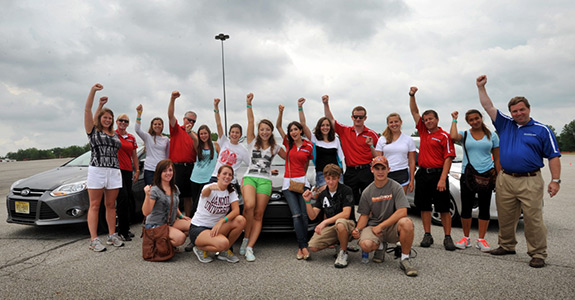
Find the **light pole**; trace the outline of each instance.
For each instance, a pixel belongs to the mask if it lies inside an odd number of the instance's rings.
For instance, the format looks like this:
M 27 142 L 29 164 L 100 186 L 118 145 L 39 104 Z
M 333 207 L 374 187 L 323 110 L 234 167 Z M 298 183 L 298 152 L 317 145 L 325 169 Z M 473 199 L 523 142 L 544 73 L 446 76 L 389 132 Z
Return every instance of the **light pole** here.
M 225 81 L 225 75 L 224 54 L 224 49 L 223 42 L 231 37 L 222 33 L 221 33 L 220 34 L 215 36 L 215 39 L 220 40 L 221 40 L 222 58 L 222 70 L 223 86 L 223 90 L 224 110 L 224 131 L 227 137 L 227 115 L 226 102 Z

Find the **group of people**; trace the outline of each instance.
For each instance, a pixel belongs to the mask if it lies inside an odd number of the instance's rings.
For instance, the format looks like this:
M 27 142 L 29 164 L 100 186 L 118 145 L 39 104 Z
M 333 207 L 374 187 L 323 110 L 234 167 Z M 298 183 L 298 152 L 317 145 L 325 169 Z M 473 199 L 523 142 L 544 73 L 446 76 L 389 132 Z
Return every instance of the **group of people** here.
M 219 99 L 214 99 L 214 114 L 217 126 L 218 140 L 213 144 L 210 129 L 205 124 L 192 131 L 198 116 L 192 111 L 185 112 L 182 126 L 174 116 L 176 99 L 181 95 L 176 90 L 172 93 L 168 108 L 170 138 L 163 135 L 163 119 L 154 117 L 147 133 L 141 130 L 142 104 L 137 107 L 136 132 L 145 143 L 147 156 L 144 166 L 145 196 L 143 208 L 146 229 L 170 223 L 170 239 L 174 247 L 182 246 L 190 238 L 186 251 L 193 251 L 201 263 L 212 262 L 214 252 L 221 261 L 239 262 L 232 247 L 244 232 L 238 253 L 248 261 L 256 261 L 254 248 L 262 228 L 262 219 L 272 191 L 272 160 L 276 154 L 286 161 L 282 190 L 291 210 L 298 247 L 296 255 L 297 260 L 307 260 L 312 252 L 332 247 L 338 250 L 334 266 L 341 269 L 348 265 L 348 243 L 355 238 L 362 251 L 362 261 L 368 262 L 370 253 L 374 262 L 383 262 L 388 243 L 401 243 L 400 268 L 409 276 L 417 276 L 418 270 L 409 260 L 414 237 L 414 224 L 407 215 L 408 203 L 406 193 L 415 191 L 415 203 L 421 214 L 424 233 L 420 247 L 430 247 L 434 242 L 431 232 L 431 207 L 440 213 L 444 232 L 443 244 L 446 250 L 465 249 L 472 246 L 470 235 L 472 206 L 477 194 L 479 205 L 478 237 L 474 245 L 482 251 L 497 255 L 515 254 L 515 227 L 522 212 L 531 267 L 544 267 L 547 254 L 545 226 L 542 219 L 543 185 L 540 169 L 544 166 L 542 158 L 548 158 L 552 179 L 547 188 L 550 197 L 556 195 L 560 186 L 560 154 L 554 134 L 544 125 L 531 119 L 529 102 L 523 97 L 515 97 L 508 102 L 509 116 L 495 108 L 485 89 L 487 78 L 483 75 L 476 80 L 481 104 L 499 133 L 491 132 L 485 125 L 480 111 L 473 109 L 466 112 L 465 119 L 471 128 L 462 132 L 457 128 L 458 111 L 452 112 L 452 123 L 449 133 L 438 126 L 439 118 L 435 110 L 427 110 L 420 114 L 416 100 L 417 86 L 409 89 L 409 107 L 420 138 L 418 168 L 416 173 L 416 147 L 412 138 L 401 132 L 402 118 L 395 112 L 387 116 L 387 127 L 380 137 L 375 131 L 365 126 L 368 111 L 360 105 L 352 109 L 352 127 L 336 121 L 331 111 L 327 94 L 322 97 L 325 116 L 319 119 L 313 131 L 307 126 L 304 110 L 305 98 L 297 100 L 299 121 L 290 122 L 284 131 L 282 124 L 284 106 L 279 104 L 276 125 L 284 147 L 275 141 L 273 122 L 263 118 L 256 125 L 252 105 L 254 97 L 250 92 L 246 98 L 248 126 L 246 134 L 247 148 L 239 143 L 243 126 L 234 123 L 225 135 L 219 112 Z M 85 126 L 93 152 L 87 182 L 90 198 L 88 221 L 91 237 L 90 249 L 97 251 L 105 250 L 97 235 L 98 212 L 101 200 L 105 199 L 108 230 L 107 244 L 119 247 L 132 238 L 128 227 L 132 208 L 131 183 L 140 176 L 135 137 L 125 132 L 130 120 L 125 113 L 116 119 L 118 130 L 113 129 L 113 112 L 104 106 L 108 98 L 102 97 L 95 113 L 91 112 L 96 92 L 104 88 L 97 83 L 91 89 L 85 107 Z M 451 236 L 450 194 L 448 176 L 455 153 L 454 142 L 462 141 L 465 153 L 462 173 L 468 164 L 479 173 L 496 175 L 496 199 L 499 221 L 499 247 L 493 250 L 485 239 L 490 217 L 491 190 L 474 191 L 461 175 L 461 220 L 464 236 L 455 244 Z M 313 190 L 305 175 L 311 160 L 315 164 L 316 184 Z M 307 239 L 308 219 L 322 218 L 311 239 Z M 238 181 L 237 172 L 242 163 L 248 166 L 242 180 Z M 244 203 L 242 214 L 238 202 L 240 190 Z M 116 206 L 119 220 L 118 234 L 115 230 Z M 360 218 L 355 221 L 355 205 Z

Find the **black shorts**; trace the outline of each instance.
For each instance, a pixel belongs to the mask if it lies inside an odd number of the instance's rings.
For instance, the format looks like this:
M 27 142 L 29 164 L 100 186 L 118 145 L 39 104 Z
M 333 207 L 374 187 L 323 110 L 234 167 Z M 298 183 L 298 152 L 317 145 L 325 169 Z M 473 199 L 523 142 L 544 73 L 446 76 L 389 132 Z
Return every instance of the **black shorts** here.
M 195 242 L 197 238 L 203 231 L 207 230 L 211 230 L 211 228 L 202 226 L 198 226 L 191 224 L 190 226 L 189 233 L 189 237 L 192 244 L 195 244 Z
M 437 191 L 437 185 L 441 176 L 441 172 L 428 173 L 419 169 L 415 175 L 415 192 L 414 201 L 417 208 L 421 211 L 432 211 L 432 203 L 434 206 L 436 211 L 441 213 L 450 212 L 450 196 L 448 179 L 446 177 L 446 190 L 442 191 Z
M 390 178 L 394 180 L 403 186 L 408 184 L 409 182 L 409 174 L 408 169 L 402 169 L 404 170 L 399 170 L 388 173 L 388 178 Z
M 192 173 L 194 163 L 174 163 L 175 169 L 175 175 L 176 185 L 178 186 L 180 193 L 180 198 L 187 197 L 191 197 L 192 195 L 190 178 Z

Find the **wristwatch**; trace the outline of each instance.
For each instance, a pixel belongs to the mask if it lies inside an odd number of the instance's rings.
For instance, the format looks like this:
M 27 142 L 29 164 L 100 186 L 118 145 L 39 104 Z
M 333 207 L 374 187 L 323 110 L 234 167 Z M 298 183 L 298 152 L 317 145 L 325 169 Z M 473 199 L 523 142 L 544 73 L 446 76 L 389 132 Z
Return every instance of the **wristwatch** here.
M 555 183 L 561 184 L 561 179 L 552 179 L 552 182 L 557 182 Z

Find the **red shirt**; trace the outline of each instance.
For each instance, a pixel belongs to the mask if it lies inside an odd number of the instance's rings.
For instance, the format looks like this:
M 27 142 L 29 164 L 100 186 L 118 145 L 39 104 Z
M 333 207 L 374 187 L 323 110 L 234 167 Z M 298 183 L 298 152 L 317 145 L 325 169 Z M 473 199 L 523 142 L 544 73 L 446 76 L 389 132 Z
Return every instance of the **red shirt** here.
M 416 127 L 420 136 L 419 156 L 418 161 L 420 166 L 426 168 L 443 168 L 444 163 L 446 158 L 456 156 L 454 148 L 453 142 L 450 138 L 448 133 L 444 131 L 440 128 L 436 131 L 432 133 L 428 131 L 423 122 L 423 118 L 419 118 L 421 120 L 417 123 Z
M 303 143 L 298 149 L 294 143 L 288 154 L 289 156 L 289 167 L 288 164 L 288 159 L 286 159 L 285 172 L 284 178 L 293 178 L 302 177 L 306 175 L 307 171 L 306 166 L 308 166 L 309 160 L 313 159 L 313 144 L 305 139 L 302 139 Z M 289 148 L 289 141 L 287 135 L 284 138 L 283 143 L 288 150 Z
M 170 127 L 170 137 L 169 158 L 175 163 L 192 163 L 196 161 L 196 150 L 194 145 L 193 140 L 186 131 L 184 127 L 178 125 L 177 120 L 175 125 Z
M 366 127 L 364 129 L 360 134 L 357 134 L 353 126 L 345 126 L 336 121 L 335 122 L 335 131 L 339 136 L 341 143 L 342 149 L 344 153 L 346 166 L 357 166 L 370 164 L 373 158 L 370 147 L 366 142 L 366 138 L 371 137 L 375 145 L 379 137 L 376 132 Z
M 136 139 L 132 134 L 126 133 L 125 137 L 118 133 L 118 130 L 116 130 L 116 134 L 117 133 L 121 142 L 121 146 L 118 152 L 119 165 L 121 170 L 132 171 L 133 169 L 133 165 L 132 161 L 133 151 L 138 148 L 137 144 Z M 139 162 L 135 162 L 136 164 Z

